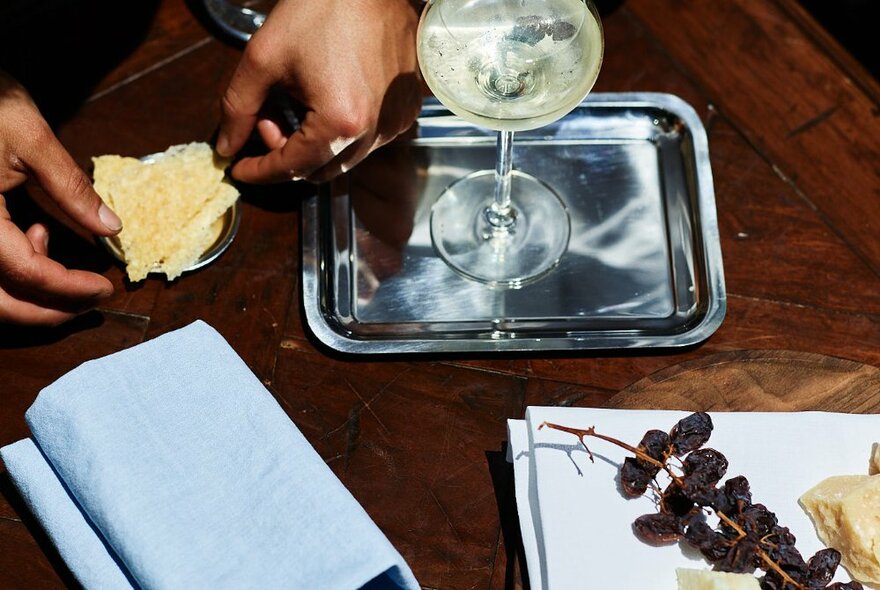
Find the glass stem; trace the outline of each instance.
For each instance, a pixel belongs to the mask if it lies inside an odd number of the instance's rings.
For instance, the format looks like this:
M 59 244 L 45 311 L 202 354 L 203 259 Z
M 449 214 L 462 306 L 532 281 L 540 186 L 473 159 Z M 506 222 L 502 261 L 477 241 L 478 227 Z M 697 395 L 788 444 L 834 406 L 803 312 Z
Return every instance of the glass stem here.
M 498 135 L 497 148 L 494 199 L 492 205 L 485 210 L 485 217 L 493 233 L 511 233 L 516 220 L 516 211 L 511 205 L 511 182 L 513 135 L 513 131 L 500 131 Z

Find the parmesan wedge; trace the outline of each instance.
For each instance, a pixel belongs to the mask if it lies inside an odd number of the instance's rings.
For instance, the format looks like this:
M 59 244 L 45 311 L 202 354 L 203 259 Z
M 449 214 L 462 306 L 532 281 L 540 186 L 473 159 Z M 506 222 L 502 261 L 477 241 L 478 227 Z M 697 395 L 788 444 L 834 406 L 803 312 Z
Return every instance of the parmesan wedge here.
M 801 496 L 800 502 L 811 518 L 821 541 L 841 552 L 841 564 L 854 579 L 872 588 L 880 588 L 880 475 L 842 475 L 826 478 Z
M 756 577 L 750 574 L 743 574 L 705 570 L 678 568 L 676 572 L 678 583 L 678 590 L 760 590 L 760 585 Z

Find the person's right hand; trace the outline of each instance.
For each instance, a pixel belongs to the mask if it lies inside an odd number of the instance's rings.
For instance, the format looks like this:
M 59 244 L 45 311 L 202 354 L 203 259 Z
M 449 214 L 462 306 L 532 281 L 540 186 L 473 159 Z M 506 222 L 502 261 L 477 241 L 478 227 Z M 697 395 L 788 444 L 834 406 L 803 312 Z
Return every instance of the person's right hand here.
M 0 322 L 33 325 L 57 325 L 91 308 L 113 292 L 112 283 L 101 275 L 79 270 L 70 270 L 47 256 L 49 235 L 46 226 L 36 223 L 24 233 L 12 222 L 3 193 L 23 183 L 31 176 L 72 220 L 94 234 L 109 236 L 118 233 L 122 225 L 115 213 L 106 206 L 94 190 L 88 177 L 77 165 L 58 140 L 25 90 L 14 80 L 0 70 Z
M 255 127 L 269 151 L 266 155 L 241 159 L 231 168 L 231 175 L 240 181 L 256 183 L 279 182 L 302 178 L 321 183 L 347 171 L 373 151 L 409 128 L 420 112 L 422 90 L 416 54 L 417 12 L 409 0 L 280 0 L 249 42 L 222 99 L 222 120 L 216 148 L 222 156 L 232 156 L 241 149 Z M 262 112 L 271 89 L 279 86 L 307 110 L 300 128 L 291 134 Z

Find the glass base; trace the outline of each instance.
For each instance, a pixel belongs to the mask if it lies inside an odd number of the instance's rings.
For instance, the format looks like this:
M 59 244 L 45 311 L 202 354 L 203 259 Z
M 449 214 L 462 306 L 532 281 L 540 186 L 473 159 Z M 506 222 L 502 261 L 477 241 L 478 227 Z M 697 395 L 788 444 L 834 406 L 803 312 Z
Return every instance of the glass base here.
M 569 211 L 556 192 L 549 186 L 535 177 L 516 170 L 511 172 L 511 205 L 515 215 L 514 223 L 507 227 L 494 227 L 488 222 L 486 214 L 494 199 L 495 175 L 494 170 L 480 170 L 456 181 L 443 192 L 432 207 L 430 225 L 433 245 L 439 256 L 454 270 L 467 278 L 496 287 L 516 288 L 542 278 L 557 265 L 568 246 L 570 231 Z

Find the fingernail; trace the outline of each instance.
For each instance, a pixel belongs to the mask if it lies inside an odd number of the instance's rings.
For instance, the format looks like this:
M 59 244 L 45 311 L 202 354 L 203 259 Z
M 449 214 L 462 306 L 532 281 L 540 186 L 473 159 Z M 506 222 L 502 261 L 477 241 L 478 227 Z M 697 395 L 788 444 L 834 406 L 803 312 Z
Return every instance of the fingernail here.
M 102 203 L 98 211 L 100 220 L 106 227 L 112 231 L 117 232 L 122 229 L 122 222 L 120 219 L 106 204 Z
M 229 156 L 228 152 L 229 146 L 229 142 L 225 135 L 220 135 L 217 140 L 216 147 L 217 152 L 222 156 Z
M 44 249 L 48 251 L 49 243 L 49 234 L 47 231 L 44 235 L 43 239 L 44 245 Z

